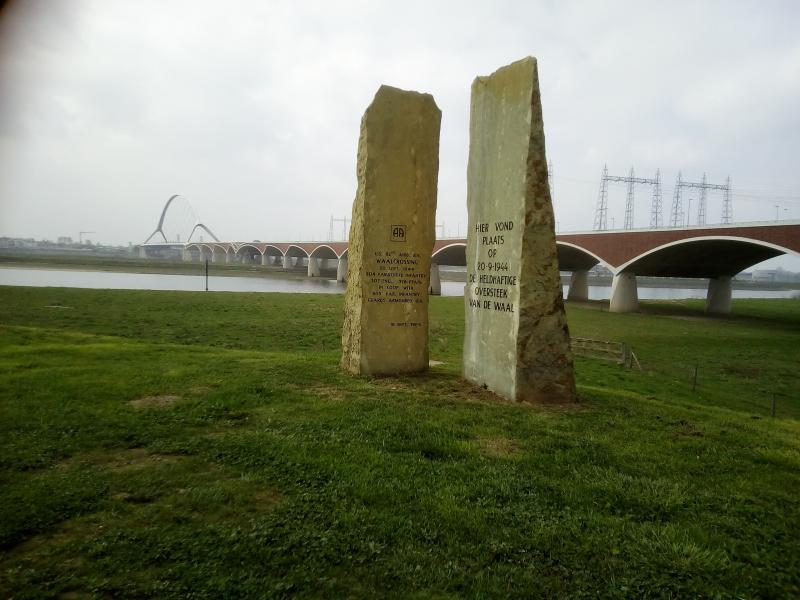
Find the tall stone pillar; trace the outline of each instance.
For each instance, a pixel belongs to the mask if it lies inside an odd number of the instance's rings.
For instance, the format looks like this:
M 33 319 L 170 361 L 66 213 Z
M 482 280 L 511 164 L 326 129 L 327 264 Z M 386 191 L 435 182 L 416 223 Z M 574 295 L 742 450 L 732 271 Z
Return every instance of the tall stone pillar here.
M 264 266 L 268 266 L 269 264 L 269 260 L 270 258 L 268 254 L 263 254 L 261 257 L 261 265 Z
M 573 271 L 571 274 L 567 300 L 571 301 L 588 301 L 589 297 L 588 290 L 588 271 L 584 270 L 577 271 Z
M 282 258 L 282 268 L 286 270 L 291 269 L 292 267 L 292 257 L 288 256 L 289 255 L 284 255 Z
M 439 265 L 433 262 L 431 265 L 429 281 L 429 293 L 432 295 L 441 295 L 441 281 L 440 276 Z
M 708 287 L 707 296 L 706 313 L 727 314 L 731 313 L 732 299 L 732 280 L 730 276 L 721 276 L 719 277 L 710 279 Z
M 184 248 L 181 252 L 182 261 L 186 262 L 190 262 L 192 259 L 191 253 L 188 249 Z
M 347 280 L 348 270 L 348 259 L 344 257 L 338 258 L 337 269 L 337 274 L 336 278 L 337 282 L 344 282 Z
M 432 251 L 435 238 L 435 217 L 437 194 L 439 137 L 441 113 L 430 95 L 381 86 L 362 119 L 357 162 L 357 193 L 353 205 L 349 249 L 349 263 L 342 342 L 342 368 L 349 373 L 367 375 L 394 374 L 422 371 L 428 369 L 428 281 Z
M 511 400 L 530 402 L 574 402 L 575 384 L 569 337 L 563 303 L 548 177 L 536 59 L 529 57 L 497 70 L 492 76 L 476 78 L 472 86 L 468 175 L 468 201 L 467 284 L 465 288 L 465 312 L 464 374 L 467 379 Z
M 231 264 L 235 255 L 233 252 L 227 251 L 225 257 L 225 263 L 227 264 Z
M 147 258 L 147 256 L 146 247 L 143 245 L 138 247 L 138 257 L 141 258 Z
M 613 275 L 610 304 L 609 308 L 610 312 L 617 312 L 621 313 L 637 311 L 639 307 L 636 277 L 634 273 L 624 272 Z
M 308 257 L 307 276 L 310 277 L 320 277 L 320 268 L 319 259 L 314 257 Z

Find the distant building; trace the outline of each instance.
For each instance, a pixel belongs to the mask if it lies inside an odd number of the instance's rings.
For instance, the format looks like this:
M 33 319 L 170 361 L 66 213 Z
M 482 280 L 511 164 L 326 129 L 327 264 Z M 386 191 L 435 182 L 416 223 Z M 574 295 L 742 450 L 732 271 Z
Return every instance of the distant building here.
M 752 274 L 752 282 L 770 283 L 776 281 L 776 270 L 767 270 L 763 269 L 761 270 L 754 270 Z
M 67 236 L 61 236 L 57 238 L 57 243 L 61 245 L 69 245 L 73 244 L 73 241 L 71 237 Z
M 613 275 L 612 271 L 605 266 L 601 264 L 597 264 L 589 270 L 589 275 L 596 277 L 612 277 Z

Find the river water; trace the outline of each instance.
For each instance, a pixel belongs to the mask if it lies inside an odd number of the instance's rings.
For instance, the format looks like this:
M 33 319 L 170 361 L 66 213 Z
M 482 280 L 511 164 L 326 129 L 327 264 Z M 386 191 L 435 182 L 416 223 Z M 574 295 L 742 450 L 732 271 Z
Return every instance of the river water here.
M 0 285 L 43 287 L 73 287 L 77 288 L 200 291 L 205 290 L 205 277 L 201 275 L 151 274 L 94 271 L 8 268 L 0 267 Z M 267 277 L 208 276 L 209 291 L 247 292 L 314 293 L 344 293 L 345 284 L 322 278 L 309 278 L 287 279 L 272 276 Z M 698 288 L 656 287 L 638 286 L 639 299 L 669 299 L 706 298 L 706 290 Z M 799 290 L 743 290 L 733 289 L 733 298 L 787 298 L 800 296 Z M 442 296 L 463 296 L 463 282 L 442 281 Z M 589 298 L 595 300 L 610 299 L 610 286 L 589 286 Z M 564 290 L 565 297 L 568 290 L 566 284 Z

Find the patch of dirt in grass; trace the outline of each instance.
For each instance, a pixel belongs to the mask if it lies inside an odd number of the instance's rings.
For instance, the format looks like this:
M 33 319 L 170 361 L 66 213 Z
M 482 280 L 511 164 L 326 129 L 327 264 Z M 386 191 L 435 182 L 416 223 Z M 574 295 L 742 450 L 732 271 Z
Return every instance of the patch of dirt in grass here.
M 57 464 L 55 468 L 67 468 L 78 463 L 88 463 L 103 470 L 111 472 L 121 472 L 139 469 L 161 464 L 170 464 L 175 463 L 185 458 L 185 456 L 154 453 L 150 453 L 142 447 L 124 450 L 96 452 L 89 454 L 82 454 L 71 457 Z
M 103 534 L 103 525 L 93 515 L 64 521 L 56 525 L 51 529 L 38 534 L 24 541 L 13 549 L 14 555 L 24 555 L 30 553 L 35 553 L 43 550 L 46 552 L 65 545 L 75 541 L 84 540 Z M 69 567 L 76 568 L 85 562 L 81 556 L 71 556 L 65 563 L 69 563 Z
M 512 439 L 500 437 L 482 437 L 474 441 L 481 453 L 487 456 L 495 458 L 507 458 L 519 454 L 521 450 L 518 444 Z
M 429 373 L 404 378 L 394 377 L 383 377 L 372 380 L 373 385 L 393 391 L 402 391 L 418 396 L 423 392 L 439 400 L 450 400 L 477 404 L 511 406 L 546 412 L 570 412 L 587 410 L 587 406 L 578 402 L 567 404 L 537 404 L 511 401 L 496 394 L 488 389 L 477 386 L 461 378 L 449 374 Z
M 180 455 L 152 454 L 143 449 L 131 449 L 110 456 L 109 460 L 98 465 L 103 469 L 114 472 L 133 470 L 161 464 L 172 464 L 186 458 Z
M 259 491 L 252 495 L 251 499 L 251 506 L 257 510 L 270 510 L 280 503 L 282 499 L 281 494 L 275 490 L 269 489 Z
M 676 427 L 674 434 L 675 437 L 704 437 L 703 432 L 697 429 L 694 424 L 689 421 L 683 420 L 675 422 L 669 424 Z
M 154 396 L 147 396 L 134 399 L 128 403 L 136 408 L 159 408 L 171 405 L 183 398 L 177 395 L 156 395 Z
M 201 437 L 209 439 L 217 439 L 241 432 L 243 428 L 244 423 L 238 422 L 222 427 L 220 427 L 203 432 Z
M 297 391 L 306 394 L 310 394 L 319 398 L 332 401 L 341 401 L 345 400 L 345 391 L 341 388 L 333 385 L 319 384 L 311 384 L 307 385 L 297 384 L 288 384 L 284 388 L 293 391 Z
M 306 391 L 325 399 L 335 401 L 342 401 L 345 399 L 345 395 L 342 389 L 334 386 L 320 384 L 308 388 L 304 388 Z

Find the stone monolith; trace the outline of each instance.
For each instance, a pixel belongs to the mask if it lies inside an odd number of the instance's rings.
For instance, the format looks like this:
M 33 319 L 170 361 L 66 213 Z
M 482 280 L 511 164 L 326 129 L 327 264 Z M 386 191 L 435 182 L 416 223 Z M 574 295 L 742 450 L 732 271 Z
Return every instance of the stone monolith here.
M 490 76 L 477 78 L 472 85 L 468 174 L 468 204 L 467 283 L 465 287 L 465 319 L 464 374 L 467 379 L 511 400 L 540 403 L 571 402 L 575 400 L 575 382 L 559 273 L 552 204 L 549 190 L 541 105 L 536 60 L 529 57 L 498 70 Z
M 357 161 L 357 193 L 353 206 L 348 255 L 348 270 L 342 343 L 342 368 L 347 372 L 364 375 L 385 375 L 422 371 L 428 368 L 428 289 L 432 250 L 435 238 L 435 216 L 437 195 L 439 136 L 441 113 L 431 95 L 382 86 L 362 118 Z

